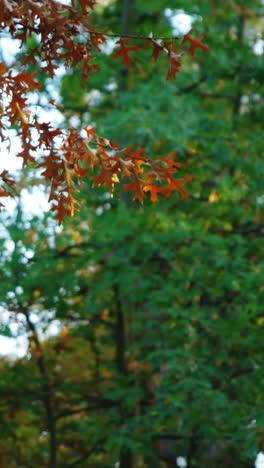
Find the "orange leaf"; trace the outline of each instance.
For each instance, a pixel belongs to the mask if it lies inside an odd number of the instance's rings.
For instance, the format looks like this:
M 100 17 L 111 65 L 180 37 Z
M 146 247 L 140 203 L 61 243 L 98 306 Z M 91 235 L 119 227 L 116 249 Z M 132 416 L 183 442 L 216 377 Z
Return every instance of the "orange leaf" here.
M 57 105 L 54 99 L 53 99 L 49 101 L 50 104 L 54 106 L 60 110 L 63 110 L 63 107 L 59 105 Z
M 133 199 L 133 200 L 138 199 L 142 205 L 143 201 L 143 198 L 145 198 L 145 194 L 143 189 L 144 185 L 144 182 L 139 179 L 134 179 L 136 180 L 131 183 L 127 184 L 124 184 L 123 189 L 124 193 L 125 192 L 133 190 L 135 193 Z
M 157 193 L 161 192 L 162 189 L 154 184 L 149 184 L 151 185 L 147 185 L 143 187 L 144 192 L 149 191 L 151 192 L 151 200 L 154 204 L 155 203 L 159 200 L 158 199 Z

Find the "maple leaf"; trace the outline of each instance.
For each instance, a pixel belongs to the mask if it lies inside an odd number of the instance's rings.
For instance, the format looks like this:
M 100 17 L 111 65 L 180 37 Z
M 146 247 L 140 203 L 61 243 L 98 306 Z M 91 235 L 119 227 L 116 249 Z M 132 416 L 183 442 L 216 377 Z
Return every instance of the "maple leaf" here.
M 201 41 L 205 34 L 203 33 L 199 34 L 196 38 L 190 36 L 193 31 L 193 29 L 191 29 L 184 37 L 182 41 L 181 45 L 185 44 L 186 42 L 190 42 L 190 47 L 189 51 L 191 55 L 194 55 L 196 48 L 200 48 L 204 50 L 206 52 L 210 51 L 209 50 L 208 46 L 204 45 Z
M 113 56 L 114 60 L 120 57 L 122 57 L 122 63 L 129 67 L 131 62 L 135 59 L 131 58 L 128 53 L 132 51 L 138 51 L 141 49 L 134 45 L 126 45 L 126 42 L 131 40 L 130 38 L 126 37 L 127 38 L 122 38 L 116 43 L 120 45 L 120 49 L 116 50 Z

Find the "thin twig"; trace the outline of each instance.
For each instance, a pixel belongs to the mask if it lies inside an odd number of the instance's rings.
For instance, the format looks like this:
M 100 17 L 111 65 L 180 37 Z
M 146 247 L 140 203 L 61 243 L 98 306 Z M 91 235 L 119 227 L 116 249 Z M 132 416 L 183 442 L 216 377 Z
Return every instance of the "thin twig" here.
M 125 34 L 109 33 L 97 31 L 92 30 L 87 27 L 86 26 L 86 31 L 91 34 L 96 35 L 109 37 L 120 38 L 125 38 L 143 40 L 150 40 L 148 39 L 157 40 L 177 40 L 180 38 L 177 36 L 152 36 Z M 18 22 L 15 22 L 16 25 L 21 26 L 39 34 L 43 31 L 43 27 L 33 27 L 33 26 Z M 69 29 L 74 28 L 74 25 L 67 24 L 69 25 L 67 25 Z M 83 36 L 83 33 L 79 33 L 82 34 Z
M 176 36 L 169 37 L 161 36 L 156 37 L 152 36 L 138 35 L 126 34 L 104 33 L 93 31 L 87 28 L 86 27 L 86 31 L 92 34 L 101 35 L 109 37 L 122 38 L 140 39 L 149 40 L 147 39 L 158 40 L 176 40 L 180 38 Z

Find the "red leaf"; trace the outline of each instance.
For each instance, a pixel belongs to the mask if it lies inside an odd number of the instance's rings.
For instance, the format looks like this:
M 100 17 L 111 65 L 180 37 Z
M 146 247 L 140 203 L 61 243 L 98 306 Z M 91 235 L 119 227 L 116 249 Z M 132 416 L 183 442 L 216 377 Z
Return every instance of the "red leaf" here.
M 130 65 L 130 64 L 134 59 L 127 54 L 132 51 L 137 51 L 141 49 L 134 45 L 126 45 L 126 42 L 132 40 L 129 38 L 121 38 L 118 42 L 117 40 L 117 44 L 120 44 L 120 49 L 116 50 L 113 57 L 115 59 L 122 57 L 122 63 L 126 65 L 128 68 Z
M 14 80 L 19 83 L 20 82 L 21 82 L 25 83 L 30 91 L 34 91 L 35 89 L 39 89 L 43 87 L 44 86 L 40 83 L 35 81 L 34 80 L 37 75 L 36 73 L 29 74 L 24 70 L 15 76 Z
M 163 45 L 162 45 L 161 41 L 156 40 L 151 38 L 149 38 L 146 42 L 144 46 L 146 49 L 149 45 L 153 45 L 153 51 L 151 56 L 156 62 L 160 53 L 163 49 Z
M 95 2 L 95 0 L 79 0 L 80 5 L 82 10 L 82 13 L 85 14 L 87 13 L 87 7 L 90 7 L 88 8 L 93 9 Z
M 102 163 L 100 168 L 100 172 L 94 177 L 93 178 L 93 185 L 97 185 L 99 186 L 103 185 L 107 187 L 111 190 L 112 190 L 114 182 L 113 178 L 115 174 L 115 169 L 112 167 L 106 167 L 104 163 Z
M 170 62 L 169 60 L 168 72 L 166 78 L 167 81 L 172 78 L 176 79 L 176 75 L 180 70 L 181 64 L 177 59 L 176 60 L 172 54 L 169 58 Z
M 57 105 L 54 99 L 53 99 L 49 101 L 50 104 L 54 106 L 60 110 L 63 110 L 63 107 L 59 105 Z
M 199 34 L 196 38 L 190 36 L 193 31 L 193 29 L 191 29 L 184 37 L 181 44 L 185 44 L 186 42 L 190 42 L 190 47 L 189 51 L 191 55 L 194 55 L 196 48 L 200 48 L 204 50 L 206 52 L 210 51 L 209 50 L 208 46 L 204 45 L 201 41 L 205 34 L 203 33 Z

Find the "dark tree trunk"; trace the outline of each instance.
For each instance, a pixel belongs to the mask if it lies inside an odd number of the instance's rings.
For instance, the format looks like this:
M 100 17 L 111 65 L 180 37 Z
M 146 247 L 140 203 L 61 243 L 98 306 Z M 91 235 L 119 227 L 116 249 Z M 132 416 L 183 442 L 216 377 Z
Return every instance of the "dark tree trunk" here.
M 56 429 L 56 425 L 53 407 L 52 389 L 49 380 L 48 373 L 45 362 L 43 354 L 43 350 L 38 336 L 36 328 L 33 322 L 32 322 L 28 311 L 24 310 L 24 314 L 28 327 L 32 334 L 32 340 L 35 346 L 37 352 L 36 357 L 38 369 L 40 374 L 43 379 L 43 383 L 42 388 L 43 395 L 42 399 L 45 410 L 46 416 L 47 428 L 49 435 L 49 468 L 57 468 L 57 450 Z

